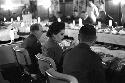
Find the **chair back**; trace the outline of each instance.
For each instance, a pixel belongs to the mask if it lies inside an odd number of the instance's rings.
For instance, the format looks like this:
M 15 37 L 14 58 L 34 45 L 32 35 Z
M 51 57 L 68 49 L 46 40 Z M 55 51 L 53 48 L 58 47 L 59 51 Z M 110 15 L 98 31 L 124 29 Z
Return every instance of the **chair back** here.
M 78 80 L 73 76 L 61 73 L 60 73 L 56 71 L 52 68 L 51 68 L 47 70 L 46 73 L 48 76 L 49 81 L 48 79 L 49 83 L 78 83 Z
M 26 65 L 29 64 L 30 66 L 31 63 L 29 55 L 26 49 L 20 48 L 16 49 L 18 48 L 14 49 L 14 44 L 13 46 L 11 45 L 1 45 L 0 48 L 0 67 L 3 66 L 11 64 L 17 64 L 18 66 L 18 63 L 22 65 Z M 27 59 L 27 63 L 26 60 L 25 59 Z
M 0 71 L 0 83 L 11 83 L 9 81 L 5 80 L 4 79 Z
M 40 70 L 42 74 L 47 75 L 48 78 L 47 83 L 78 83 L 77 79 L 74 77 L 70 75 L 65 74 L 57 72 L 56 70 L 56 66 L 54 60 L 52 58 L 44 56 L 41 54 L 36 54 L 38 55 L 34 55 L 37 57 Z
M 38 60 L 39 68 L 41 72 L 41 73 L 45 75 L 45 71 L 50 68 L 52 67 L 53 68 L 56 70 L 56 65 L 53 59 L 49 57 L 43 56 L 42 54 L 38 54 L 36 55 L 35 55 Z
M 18 47 L 14 48 L 14 50 L 16 54 L 17 58 L 19 62 L 19 64 L 24 65 L 31 65 L 31 60 L 28 52 L 25 48 L 21 48 L 17 46 Z
M 7 45 L 3 45 L 5 46 L 0 46 L 0 66 L 3 65 L 12 63 L 16 63 L 16 61 L 14 57 L 14 54 L 12 50 L 12 47 Z

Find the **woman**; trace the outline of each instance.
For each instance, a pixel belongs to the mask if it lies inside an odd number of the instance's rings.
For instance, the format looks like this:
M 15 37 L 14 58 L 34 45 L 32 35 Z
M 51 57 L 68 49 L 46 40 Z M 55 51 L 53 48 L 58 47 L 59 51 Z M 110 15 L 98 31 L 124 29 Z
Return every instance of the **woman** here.
M 42 46 L 42 51 L 43 55 L 51 58 L 55 61 L 57 69 L 58 72 L 62 72 L 62 63 L 63 55 L 62 57 L 63 50 L 59 44 L 62 40 L 64 38 L 65 28 L 65 24 L 61 22 L 56 22 L 52 23 L 49 27 L 49 31 L 48 29 L 47 35 L 49 38 L 47 42 Z

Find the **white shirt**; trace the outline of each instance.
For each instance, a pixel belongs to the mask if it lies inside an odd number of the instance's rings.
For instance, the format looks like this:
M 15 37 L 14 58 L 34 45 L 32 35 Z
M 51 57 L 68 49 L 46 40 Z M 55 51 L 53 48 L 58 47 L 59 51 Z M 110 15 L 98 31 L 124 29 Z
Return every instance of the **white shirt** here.
M 89 17 L 91 17 L 94 23 L 96 22 L 96 18 L 97 18 L 99 14 L 98 9 L 93 3 L 90 8 L 88 5 L 87 9 L 87 13 Z
M 122 23 L 125 23 L 125 5 L 124 3 L 121 7 L 122 18 L 121 19 Z

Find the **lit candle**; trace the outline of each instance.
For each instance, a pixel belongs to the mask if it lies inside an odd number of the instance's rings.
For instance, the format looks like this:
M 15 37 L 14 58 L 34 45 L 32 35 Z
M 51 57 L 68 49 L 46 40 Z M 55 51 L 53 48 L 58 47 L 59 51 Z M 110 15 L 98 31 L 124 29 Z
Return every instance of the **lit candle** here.
M 18 23 L 20 21 L 20 17 L 18 15 L 17 19 Z
M 101 23 L 102 22 L 98 21 L 98 28 L 101 28 Z
M 23 26 L 25 25 L 23 21 L 21 24 L 21 27 L 25 27 Z
M 39 24 L 41 20 L 39 16 L 38 18 L 38 22 Z
M 109 20 L 109 26 L 112 26 L 112 20 Z
M 83 19 L 79 18 L 79 26 L 82 26 L 82 20 Z
M 4 16 L 4 21 L 6 21 L 6 18 Z
M 75 20 L 73 20 L 73 24 L 75 27 Z
M 13 22 L 13 18 L 11 18 L 11 22 Z
M 58 22 L 61 22 L 61 20 L 62 19 L 58 18 Z

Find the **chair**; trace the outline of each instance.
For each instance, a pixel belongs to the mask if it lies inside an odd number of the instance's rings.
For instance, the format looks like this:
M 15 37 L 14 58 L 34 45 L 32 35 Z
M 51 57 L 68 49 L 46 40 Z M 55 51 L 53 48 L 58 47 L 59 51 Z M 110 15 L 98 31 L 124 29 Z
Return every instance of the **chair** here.
M 16 57 L 17 55 L 17 57 L 19 64 L 24 65 L 31 65 L 31 59 L 30 59 L 28 51 L 24 48 L 21 48 L 17 46 L 14 48 L 13 47 Z
M 41 54 L 37 54 L 36 56 L 38 60 L 39 66 L 41 73 L 44 73 L 42 74 L 47 75 L 48 78 L 47 83 L 78 83 L 77 79 L 73 76 L 61 73 L 60 73 L 56 71 L 56 66 L 54 60 L 48 57 L 44 56 Z
M 78 83 L 78 80 L 73 76 L 61 73 L 60 73 L 56 71 L 52 68 L 51 68 L 47 70 L 46 69 L 47 76 L 48 74 L 49 82 L 50 83 Z
M 11 83 L 7 80 L 4 80 L 3 76 L 2 75 L 0 71 L 0 83 Z
M 39 54 L 35 55 L 38 60 L 39 68 L 41 72 L 41 73 L 45 75 L 45 71 L 50 68 L 53 67 L 56 71 L 56 65 L 53 59 L 49 57 L 43 56 L 42 54 Z
M 22 75 L 26 73 L 27 75 L 26 66 L 31 64 L 31 63 L 28 52 L 24 49 L 22 48 L 14 48 L 13 49 L 14 45 L 9 45 L 5 44 L 7 45 L 1 45 L 0 48 L 0 65 L 1 71 L 3 75 L 3 76 L 6 80 L 13 81 L 17 81 L 21 82 L 18 80 L 22 80 Z

